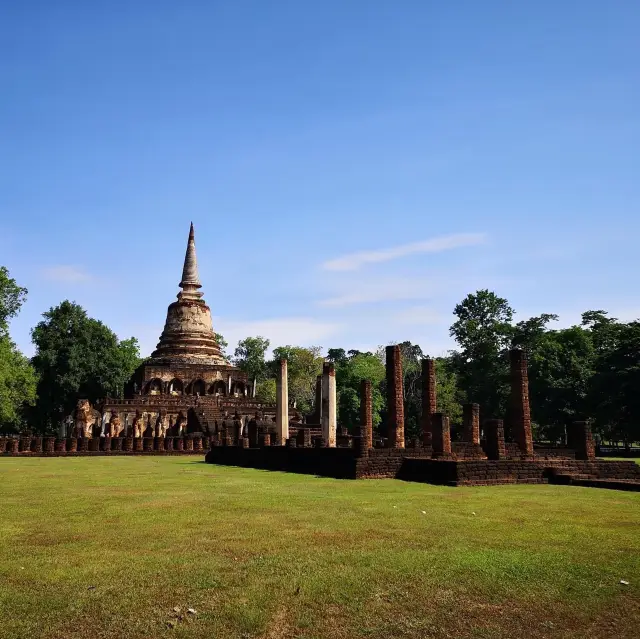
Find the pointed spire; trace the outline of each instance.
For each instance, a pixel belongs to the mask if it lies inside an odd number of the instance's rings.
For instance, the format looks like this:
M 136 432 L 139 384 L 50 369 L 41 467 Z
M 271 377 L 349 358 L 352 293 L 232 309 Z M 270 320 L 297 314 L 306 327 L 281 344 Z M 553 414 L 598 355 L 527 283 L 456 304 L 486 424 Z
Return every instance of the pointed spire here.
M 197 288 L 201 288 L 201 283 L 199 279 L 195 246 L 195 237 L 193 223 L 191 223 L 187 247 L 185 257 L 181 281 L 179 285 L 183 290 L 182 295 L 188 294 L 200 297 L 201 294 L 197 292 Z

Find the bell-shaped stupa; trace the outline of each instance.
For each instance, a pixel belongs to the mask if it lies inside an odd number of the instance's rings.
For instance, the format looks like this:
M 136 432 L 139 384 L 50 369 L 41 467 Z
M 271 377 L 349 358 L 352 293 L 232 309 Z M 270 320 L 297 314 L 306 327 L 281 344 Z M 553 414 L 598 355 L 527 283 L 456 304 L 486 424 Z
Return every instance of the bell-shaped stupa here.
M 151 355 L 152 359 L 167 362 L 177 362 L 204 364 L 227 364 L 221 353 L 213 330 L 210 309 L 202 298 L 201 285 L 198 273 L 193 223 L 191 224 L 181 281 L 179 285 L 182 290 L 177 295 L 177 301 L 172 303 L 168 308 L 165 326 L 156 349 Z

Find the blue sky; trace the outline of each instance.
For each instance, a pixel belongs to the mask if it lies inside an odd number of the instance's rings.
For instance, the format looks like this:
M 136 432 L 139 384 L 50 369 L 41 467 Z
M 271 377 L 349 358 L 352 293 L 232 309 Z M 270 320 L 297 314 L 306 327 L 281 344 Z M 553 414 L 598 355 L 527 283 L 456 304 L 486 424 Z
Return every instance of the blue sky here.
M 202 287 L 217 329 L 231 341 L 262 333 L 276 345 L 285 343 L 361 349 L 408 338 L 436 356 L 452 346 L 448 333 L 454 305 L 468 293 L 487 286 L 508 299 L 522 318 L 543 312 L 559 313 L 564 326 L 576 322 L 584 309 L 603 308 L 626 320 L 640 316 L 640 81 L 640 4 L 632 0 L 505 2 L 402 0 L 177 2 L 1 2 L 0 6 L 0 261 L 29 292 L 28 302 L 12 325 L 12 336 L 26 353 L 33 354 L 29 332 L 48 308 L 67 298 L 77 302 L 123 337 L 137 336 L 146 355 L 155 347 L 169 303 L 176 297 L 190 221 L 194 221 Z

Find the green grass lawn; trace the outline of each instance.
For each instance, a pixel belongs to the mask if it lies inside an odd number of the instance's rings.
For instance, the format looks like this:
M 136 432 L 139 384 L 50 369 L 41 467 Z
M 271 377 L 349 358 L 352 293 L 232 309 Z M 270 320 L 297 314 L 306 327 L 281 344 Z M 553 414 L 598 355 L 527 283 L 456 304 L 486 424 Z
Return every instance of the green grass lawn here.
M 638 637 L 640 632 L 640 493 L 557 486 L 439 487 L 389 480 L 345 481 L 208 465 L 193 457 L 115 457 L 111 458 L 0 458 L 0 637 L 46 638 L 255 637 L 278 638 L 496 637 Z M 191 606 L 198 614 L 178 619 Z

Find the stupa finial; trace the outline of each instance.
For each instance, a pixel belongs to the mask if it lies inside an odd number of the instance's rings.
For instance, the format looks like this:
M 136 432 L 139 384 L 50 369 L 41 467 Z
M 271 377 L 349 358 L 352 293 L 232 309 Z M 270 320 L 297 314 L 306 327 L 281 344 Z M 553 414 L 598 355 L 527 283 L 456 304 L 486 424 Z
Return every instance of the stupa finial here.
M 196 253 L 194 228 L 193 223 L 191 223 L 187 247 L 185 257 L 181 281 L 179 285 L 183 290 L 181 296 L 190 295 L 200 297 L 201 294 L 196 291 L 201 288 L 201 284 L 198 273 Z

